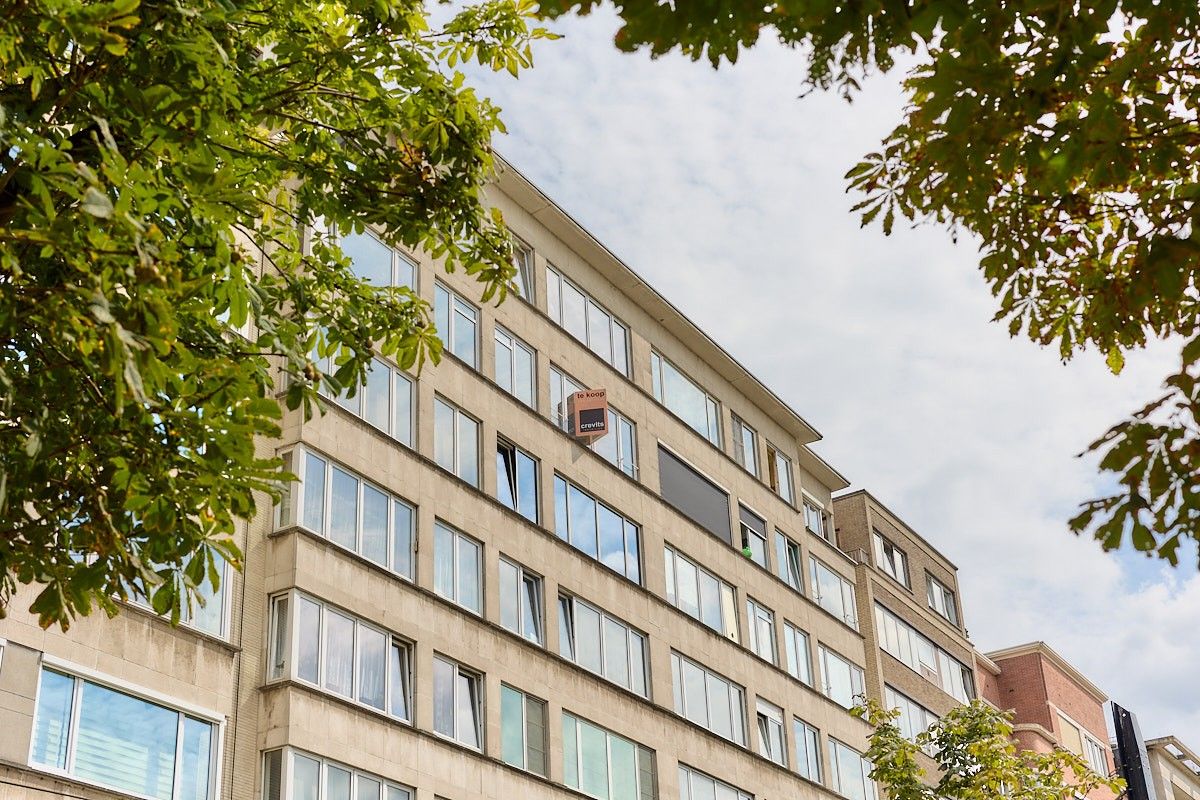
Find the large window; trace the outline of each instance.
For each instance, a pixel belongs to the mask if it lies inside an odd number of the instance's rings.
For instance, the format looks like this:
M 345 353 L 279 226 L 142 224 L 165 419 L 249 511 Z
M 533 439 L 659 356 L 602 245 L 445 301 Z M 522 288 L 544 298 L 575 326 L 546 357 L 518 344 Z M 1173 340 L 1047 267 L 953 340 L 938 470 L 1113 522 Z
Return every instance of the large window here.
M 648 697 L 646 637 L 622 621 L 574 597 L 563 595 L 559 599 L 559 634 L 561 655 L 582 667 L 644 697 Z
M 755 800 L 751 794 L 684 765 L 680 763 L 679 772 L 680 800 Z
M 635 480 L 638 475 L 636 443 L 636 425 L 611 405 L 608 406 L 608 433 L 587 443 L 586 446 Z M 569 412 L 567 398 L 573 393 L 586 390 L 582 385 L 552 365 L 550 372 L 550 392 L 551 402 L 550 415 L 555 424 L 568 433 L 573 433 L 571 416 Z
M 434 590 L 438 594 L 477 614 L 481 613 L 482 555 L 482 544 L 439 521 L 434 526 Z
M 837 545 L 834 531 L 827 514 L 813 501 L 806 499 L 803 504 L 803 509 L 806 529 L 810 532 L 833 544 Z
M 810 569 L 811 595 L 821 607 L 857 630 L 858 624 L 854 584 L 840 575 L 815 557 L 810 556 Z
M 877 604 L 875 608 L 876 624 L 881 648 L 964 704 L 974 698 L 974 683 L 970 669 L 891 612 Z
M 598 800 L 654 800 L 656 793 L 652 751 L 640 745 L 564 711 L 562 715 L 563 733 L 563 778 L 566 785 Z
M 785 621 L 784 626 L 784 635 L 787 664 L 787 669 L 790 674 L 807 685 L 812 686 L 812 672 L 809 634 Z
M 759 753 L 781 766 L 787 766 L 786 736 L 784 726 L 782 709 L 758 697 L 757 702 L 757 717 L 759 740 Z
M 434 432 L 434 457 L 437 464 L 473 486 L 479 487 L 479 422 L 448 402 L 435 397 Z
M 414 382 L 402 371 L 395 369 L 379 358 L 374 358 L 368 368 L 365 383 L 355 387 L 353 396 L 349 396 L 349 390 L 334 398 L 339 405 L 405 445 L 412 446 L 413 418 L 414 411 L 413 392 Z M 319 355 L 324 346 L 320 341 L 314 348 L 312 359 L 322 372 L 332 375 L 337 371 L 336 354 Z M 321 393 L 327 396 L 327 392 L 322 384 Z
M 628 328 L 609 312 L 553 268 L 547 268 L 548 293 L 547 312 L 550 317 L 602 359 L 623 374 L 628 376 Z
M 899 728 L 902 735 L 910 741 L 916 742 L 917 736 L 925 731 L 933 724 L 938 721 L 939 717 L 918 703 L 889 685 L 885 685 L 884 695 L 886 708 L 899 710 L 900 714 L 895 723 Z M 934 754 L 927 750 L 931 756 Z
M 228 562 L 218 558 L 217 570 L 219 578 L 219 588 L 214 591 L 207 579 L 196 588 L 200 599 L 184 604 L 181 610 L 180 623 L 191 628 L 222 638 L 228 637 L 229 604 L 230 593 L 228 583 L 232 574 Z M 139 593 L 131 593 L 130 601 L 153 612 L 153 607 L 149 598 L 144 597 Z M 2 652 L 2 642 L 0 642 L 0 652 Z
M 543 776 L 547 776 L 547 705 L 544 701 L 506 685 L 501 684 L 501 758 L 507 763 Z
M 829 736 L 828 740 L 830 759 L 830 788 L 850 800 L 876 800 L 876 790 L 873 782 L 869 776 L 872 766 L 858 751 Z
M 350 259 L 352 271 L 360 278 L 376 286 L 399 286 L 414 287 L 415 265 L 412 260 L 389 247 L 372 234 L 364 232 L 359 234 L 350 233 L 340 236 L 338 243 L 343 253 Z
M 822 646 L 818 648 L 821 671 L 823 693 L 831 699 L 848 709 L 853 707 L 860 702 L 864 694 L 864 670 L 844 657 Z
M 744 746 L 746 739 L 744 690 L 726 678 L 678 654 L 672 652 L 672 665 L 675 711 L 681 716 L 731 741 Z
M 285 497 L 280 507 L 280 527 L 298 524 L 410 580 L 413 574 L 415 510 L 413 506 L 313 452 L 298 448 L 284 455 L 285 469 L 300 477 Z
M 263 797 L 269 800 L 363 800 L 413 800 L 415 792 L 410 788 L 315 755 L 289 748 L 266 752 L 264 756 L 264 778 Z
M 927 594 L 929 607 L 955 626 L 959 625 L 957 606 L 955 600 L 955 593 L 944 584 L 931 575 L 927 574 Z
M 405 721 L 411 721 L 412 694 L 411 669 L 412 645 L 387 632 L 303 594 L 294 591 L 272 598 L 269 638 L 270 644 L 270 679 L 290 678 L 314 685 Z
M 758 458 L 757 435 L 756 431 L 735 414 L 732 417 L 734 457 L 737 462 L 752 475 L 758 477 Z
M 611 569 L 637 583 L 641 584 L 640 528 L 617 512 L 559 476 L 555 476 L 555 531 L 559 537 Z
M 803 593 L 803 580 L 801 567 L 802 559 L 800 546 L 788 536 L 776 529 L 775 533 L 776 567 L 777 573 L 782 580 L 797 591 Z
M 159 800 L 208 800 L 216 796 L 214 765 L 218 750 L 215 723 L 55 669 L 44 667 L 41 671 L 30 761 L 33 765 L 104 787 Z
M 768 443 L 767 450 L 768 484 L 785 502 L 794 505 L 795 500 L 791 461 L 774 446 Z
M 434 316 L 437 332 L 441 338 L 446 351 L 452 354 L 474 368 L 478 368 L 478 313 L 475 307 L 438 281 L 435 286 Z
M 1109 770 L 1106 747 L 1097 741 L 1080 726 L 1064 714 L 1058 711 L 1059 744 L 1064 748 L 1084 758 L 1093 772 L 1103 776 L 1109 774 Z
M 720 407 L 718 402 L 704 390 L 681 372 L 670 362 L 652 350 L 651 358 L 652 384 L 654 397 L 702 436 L 720 448 L 722 441 L 720 426 Z
M 744 506 L 739 505 L 739 513 L 741 540 L 741 547 L 752 561 L 765 569 L 768 568 L 767 551 L 768 547 L 766 523 L 762 518 L 750 511 Z
M 876 529 L 873 534 L 874 553 L 877 567 L 904 586 L 911 588 L 907 555 L 903 550 Z
M 729 494 L 675 455 L 660 445 L 658 449 L 660 492 L 663 499 L 687 517 L 728 544 L 733 545 L 730 518 Z
M 497 499 L 506 506 L 537 524 L 539 516 L 538 487 L 538 462 L 531 455 L 504 439 L 498 437 L 496 455 L 497 489 Z
M 441 656 L 435 656 L 433 660 L 434 731 L 474 749 L 483 750 L 482 721 L 483 676 Z
M 542 579 L 516 563 L 501 557 L 499 565 L 500 621 L 502 626 L 539 645 L 543 644 Z
M 798 718 L 793 717 L 796 752 L 796 769 L 802 776 L 819 784 L 822 780 L 820 738 L 819 731 L 808 723 Z
M 667 598 L 670 603 L 732 641 L 738 641 L 738 630 L 734 590 L 732 586 L 696 564 L 668 545 L 664 552 Z
M 495 375 L 497 383 L 506 391 L 531 408 L 536 407 L 535 354 L 533 349 L 518 338 L 497 325 L 494 332 L 495 350 Z
M 747 617 L 748 645 L 755 654 L 773 664 L 776 664 L 776 655 L 774 621 L 774 615 L 772 611 L 752 598 L 747 598 Z

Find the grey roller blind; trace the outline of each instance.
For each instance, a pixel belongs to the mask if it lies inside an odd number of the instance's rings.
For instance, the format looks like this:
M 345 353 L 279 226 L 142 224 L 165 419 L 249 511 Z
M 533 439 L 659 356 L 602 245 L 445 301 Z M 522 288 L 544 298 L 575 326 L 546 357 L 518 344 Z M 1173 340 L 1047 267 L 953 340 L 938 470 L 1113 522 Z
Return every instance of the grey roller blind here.
M 658 451 L 661 496 L 685 515 L 726 542 L 732 544 L 728 494 L 709 481 L 661 446 Z

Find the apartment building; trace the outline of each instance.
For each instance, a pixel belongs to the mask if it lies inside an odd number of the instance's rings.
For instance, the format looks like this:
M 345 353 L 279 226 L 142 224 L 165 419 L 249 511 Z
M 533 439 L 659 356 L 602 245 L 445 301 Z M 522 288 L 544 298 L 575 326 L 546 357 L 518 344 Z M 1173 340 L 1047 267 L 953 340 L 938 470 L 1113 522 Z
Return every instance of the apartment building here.
M 974 699 L 974 650 L 964 628 L 955 565 L 868 491 L 859 490 L 834 498 L 837 543 L 858 562 L 856 579 L 858 611 L 866 652 L 865 694 L 888 708 L 900 709 L 899 726 L 912 740 L 952 708 Z M 918 756 L 930 777 L 936 774 L 936 765 L 930 757 Z
M 1104 692 L 1044 642 L 1038 641 L 991 652 L 978 658 L 981 696 L 996 706 L 1013 713 L 1014 737 L 1020 749 L 1046 753 L 1055 748 L 1066 749 L 1083 757 L 1093 771 L 1102 775 L 1114 774 L 1114 761 L 1105 720 L 1107 697 Z M 1113 800 L 1114 794 L 1103 786 L 1088 794 L 1089 800 Z
M 311 421 L 289 413 L 280 438 L 259 446 L 283 457 L 299 481 L 239 532 L 246 570 L 227 576 L 219 595 L 177 628 L 133 603 L 115 619 L 81 619 L 66 633 L 39 630 L 23 595 L 0 625 L 0 797 L 327 800 L 466 800 L 525 798 L 744 800 L 752 798 L 876 798 L 862 757 L 868 726 L 846 713 L 866 685 L 878 696 L 888 685 L 936 715 L 968 678 L 943 697 L 922 670 L 925 639 L 961 658 L 953 568 L 866 495 L 838 502 L 868 507 L 866 527 L 842 523 L 835 534 L 833 497 L 848 481 L 807 447 L 819 437 L 810 425 L 514 169 L 508 167 L 488 195 L 521 241 L 519 298 L 484 305 L 470 276 L 446 273 L 425 254 L 394 252 L 367 234 L 342 241 L 360 275 L 381 283 L 408 283 L 433 304 L 448 356 L 416 376 L 380 358 L 365 388 Z M 869 581 L 847 549 L 870 551 L 876 528 L 908 552 L 917 576 L 910 594 L 872 561 Z M 606 435 L 595 439 L 574 428 L 571 399 L 582 390 L 604 390 Z M 875 631 L 878 608 L 911 620 L 905 657 Z M 944 611 L 924 608 L 926 570 L 952 595 Z
M 1161 800 L 1200 800 L 1200 757 L 1175 736 L 1165 736 L 1146 741 L 1145 745 L 1148 763 L 1155 791 L 1153 796 Z

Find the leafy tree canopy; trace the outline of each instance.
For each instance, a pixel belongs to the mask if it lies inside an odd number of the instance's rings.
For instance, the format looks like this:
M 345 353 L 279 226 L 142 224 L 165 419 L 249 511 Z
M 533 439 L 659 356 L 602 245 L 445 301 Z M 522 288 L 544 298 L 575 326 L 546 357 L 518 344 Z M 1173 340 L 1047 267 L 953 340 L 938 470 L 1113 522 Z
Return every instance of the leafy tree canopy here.
M 1057 348 L 1063 360 L 1092 347 L 1119 373 L 1127 354 L 1156 337 L 1182 337 L 1181 364 L 1161 395 L 1091 445 L 1116 491 L 1086 503 L 1071 523 L 1073 531 L 1093 534 L 1107 550 L 1125 543 L 1175 564 L 1182 541 L 1200 541 L 1200 223 L 1200 4 L 1192 0 L 714 0 L 695 2 L 613 0 L 623 23 L 615 39 L 622 49 L 648 48 L 655 55 L 673 50 L 720 65 L 768 34 L 805 52 L 808 84 L 853 95 L 864 73 L 893 68 L 896 55 L 909 54 L 916 64 L 904 83 L 909 101 L 903 118 L 876 153 L 867 154 L 847 175 L 864 224 L 877 223 L 889 234 L 897 216 L 970 233 L 982 248 L 980 266 L 1011 332 Z M 551 16 L 593 9 L 601 0 L 542 0 L 541 12 Z
M 376 288 L 355 277 L 342 253 L 328 236 L 302 248 L 308 230 L 377 228 L 388 244 L 419 250 L 479 278 L 484 299 L 505 294 L 512 278 L 511 246 L 501 220 L 484 206 L 480 191 L 494 172 L 489 138 L 502 127 L 495 107 L 476 95 L 456 66 L 468 61 L 515 73 L 530 64 L 529 41 L 548 34 L 531 26 L 532 0 L 482 0 L 436 26 L 420 0 L 16 0 L 0 16 L 0 488 L 0 614 L 23 584 L 44 585 L 31 606 L 43 625 L 61 624 L 96 607 L 116 614 L 114 599 L 140 595 L 176 621 L 206 581 L 217 585 L 221 560 L 240 561 L 232 536 L 236 519 L 252 516 L 258 492 L 274 493 L 281 463 L 254 443 L 278 433 L 280 374 L 287 379 L 284 404 L 311 412 L 321 382 L 334 394 L 362 381 L 375 347 L 407 369 L 441 353 L 427 306 L 409 287 Z M 314 349 L 338 365 L 324 376 L 309 358 Z

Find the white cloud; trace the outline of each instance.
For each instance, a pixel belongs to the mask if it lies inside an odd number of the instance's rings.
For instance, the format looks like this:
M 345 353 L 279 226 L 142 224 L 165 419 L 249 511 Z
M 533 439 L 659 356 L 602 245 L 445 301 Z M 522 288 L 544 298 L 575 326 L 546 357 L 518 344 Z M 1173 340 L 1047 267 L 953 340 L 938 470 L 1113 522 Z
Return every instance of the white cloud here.
M 721 72 L 680 59 L 621 55 L 612 47 L 613 18 L 600 14 L 558 24 L 568 38 L 536 47 L 537 66 L 519 80 L 485 77 L 485 90 L 503 107 L 511 135 L 497 144 L 508 158 L 819 428 L 826 437 L 817 449 L 856 483 L 875 492 L 959 565 L 967 619 L 975 642 L 986 650 L 1034 639 L 1047 640 L 1118 701 L 1138 713 L 1147 736 L 1174 733 L 1200 747 L 1200 696 L 1193 679 L 1200 656 L 1200 580 L 1191 562 L 1174 572 L 1149 569 L 1129 556 L 1115 557 L 1067 534 L 1064 523 L 1078 503 L 1102 491 L 1092 462 L 1074 458 L 1092 439 L 1151 396 L 1175 359 L 1169 346 L 1136 354 L 1119 380 L 1092 354 L 1063 367 L 1054 353 L 1008 337 L 1002 326 L 989 323 L 994 307 L 968 244 L 954 245 L 944 230 L 860 231 L 840 176 L 899 119 L 901 97 L 895 76 L 873 79 L 853 104 L 820 93 L 801 99 L 801 54 L 766 42 Z

